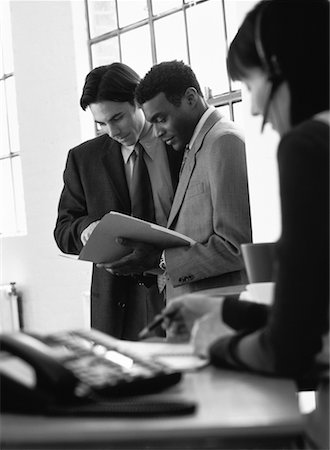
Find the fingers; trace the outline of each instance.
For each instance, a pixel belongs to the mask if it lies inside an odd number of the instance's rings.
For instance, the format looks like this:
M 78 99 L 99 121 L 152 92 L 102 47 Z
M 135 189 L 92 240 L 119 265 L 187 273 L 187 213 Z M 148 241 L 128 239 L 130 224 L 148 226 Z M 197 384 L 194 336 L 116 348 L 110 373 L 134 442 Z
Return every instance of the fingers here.
M 80 237 L 83 244 L 84 245 L 86 244 L 88 240 L 95 228 L 98 224 L 101 221 L 99 220 L 94 222 L 93 222 L 86 228 L 85 228 L 81 234 L 81 237 Z
M 126 238 L 121 237 L 117 237 L 116 240 L 117 243 L 125 247 L 127 247 L 133 250 L 136 249 L 143 250 L 146 252 L 152 251 L 150 250 L 155 248 L 153 246 L 142 242 L 136 241 Z
M 128 254 L 130 255 L 125 256 L 118 260 L 112 263 L 100 263 L 96 265 L 99 268 L 103 268 L 110 273 L 118 275 L 129 275 L 133 273 L 143 273 L 143 268 L 138 266 L 134 257 L 133 254 Z
M 210 346 L 213 342 L 222 337 L 234 333 L 234 331 L 229 327 L 221 321 L 219 315 L 216 313 L 209 313 L 196 321 L 192 329 L 191 334 L 191 341 L 194 348 L 194 352 L 200 356 L 208 357 L 209 349 Z
M 138 243 L 129 239 L 120 237 L 118 237 L 117 239 L 116 237 L 116 242 L 121 245 L 127 247 L 131 248 L 132 249 L 138 246 Z
M 169 342 L 189 342 L 190 338 L 190 332 L 186 326 L 184 322 L 179 322 L 173 321 L 175 322 L 171 322 L 170 326 L 166 330 L 166 340 Z
M 181 309 L 182 305 L 181 301 L 178 301 L 174 300 L 170 302 L 162 312 L 167 316 L 171 316 Z

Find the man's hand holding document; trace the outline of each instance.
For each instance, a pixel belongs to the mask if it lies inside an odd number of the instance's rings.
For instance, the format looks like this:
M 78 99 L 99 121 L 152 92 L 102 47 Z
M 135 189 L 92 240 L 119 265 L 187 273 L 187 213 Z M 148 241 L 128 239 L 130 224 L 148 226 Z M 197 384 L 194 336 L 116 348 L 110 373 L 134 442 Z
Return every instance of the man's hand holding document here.
M 167 228 L 127 215 L 112 211 L 102 218 L 89 237 L 79 256 L 79 260 L 91 261 L 98 264 L 114 262 L 125 256 L 130 254 L 134 250 L 141 251 L 146 246 L 149 248 L 154 248 L 157 253 L 158 259 L 163 249 L 179 246 L 192 245 L 196 242 L 188 237 Z

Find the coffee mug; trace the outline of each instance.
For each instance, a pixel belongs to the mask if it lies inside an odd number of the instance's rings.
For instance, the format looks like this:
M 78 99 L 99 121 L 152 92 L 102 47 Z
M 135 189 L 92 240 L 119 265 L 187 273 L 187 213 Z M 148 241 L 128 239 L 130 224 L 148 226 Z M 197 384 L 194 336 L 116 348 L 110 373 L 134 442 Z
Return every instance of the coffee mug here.
M 275 257 L 275 251 L 276 243 L 272 242 L 267 243 L 246 243 L 241 245 L 241 249 L 249 283 L 254 283 L 271 282 L 275 281 L 275 263 L 274 265 Z

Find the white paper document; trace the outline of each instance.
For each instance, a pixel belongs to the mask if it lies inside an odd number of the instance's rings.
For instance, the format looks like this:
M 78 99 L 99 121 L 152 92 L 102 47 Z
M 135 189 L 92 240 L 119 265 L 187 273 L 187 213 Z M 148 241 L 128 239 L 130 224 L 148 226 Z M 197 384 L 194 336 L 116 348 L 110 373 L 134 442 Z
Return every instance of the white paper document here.
M 193 371 L 199 369 L 208 365 L 209 361 L 194 354 L 193 347 L 190 343 L 181 344 L 161 342 L 135 341 L 127 341 L 117 340 L 117 348 L 125 351 L 134 353 L 136 355 L 143 357 L 149 357 L 162 363 L 173 369 L 183 371 Z
M 192 245 L 196 242 L 188 237 L 167 228 L 127 215 L 113 211 L 103 217 L 92 233 L 82 250 L 79 256 L 79 260 L 91 261 L 95 263 L 101 263 L 112 262 L 130 253 L 130 249 L 121 245 L 116 242 L 116 238 L 121 237 L 153 245 L 162 249 L 187 245 Z
M 105 335 L 97 330 L 93 329 L 88 332 L 100 342 L 104 341 L 105 345 L 109 345 L 116 349 L 120 352 L 121 351 L 133 354 L 138 357 L 149 358 L 161 362 L 171 368 L 176 370 L 189 372 L 203 368 L 209 364 L 209 359 L 198 357 L 194 352 L 193 345 L 190 343 L 172 343 L 161 340 L 155 342 L 146 340 L 142 341 L 135 341 L 121 340 L 109 335 Z

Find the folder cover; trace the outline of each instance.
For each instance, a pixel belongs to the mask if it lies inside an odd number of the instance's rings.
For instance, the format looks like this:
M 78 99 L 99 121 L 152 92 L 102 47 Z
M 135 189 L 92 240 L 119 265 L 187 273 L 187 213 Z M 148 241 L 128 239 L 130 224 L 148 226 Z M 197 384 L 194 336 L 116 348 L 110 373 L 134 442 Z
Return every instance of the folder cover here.
M 153 245 L 162 249 L 180 246 L 193 245 L 196 241 L 184 235 L 164 227 L 127 215 L 118 212 L 112 211 L 104 216 L 95 228 L 81 252 L 78 259 L 98 263 L 113 262 L 130 253 L 130 249 L 121 245 L 116 242 L 117 237 L 126 238 Z

